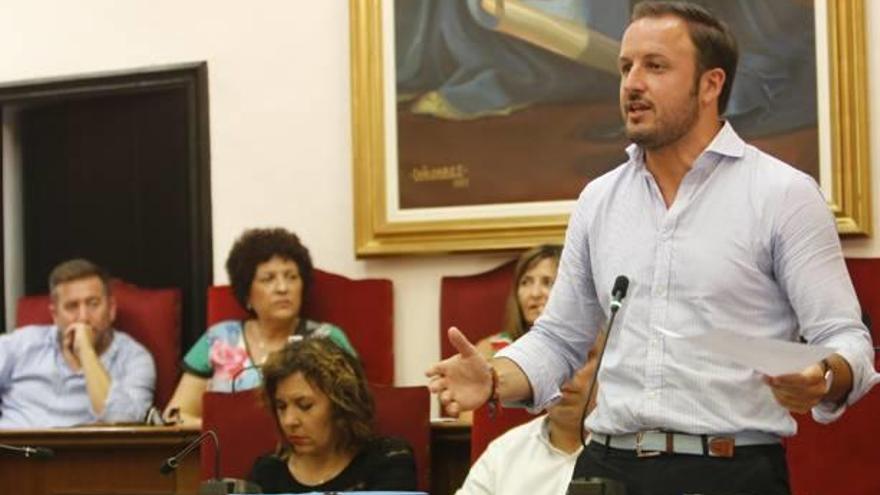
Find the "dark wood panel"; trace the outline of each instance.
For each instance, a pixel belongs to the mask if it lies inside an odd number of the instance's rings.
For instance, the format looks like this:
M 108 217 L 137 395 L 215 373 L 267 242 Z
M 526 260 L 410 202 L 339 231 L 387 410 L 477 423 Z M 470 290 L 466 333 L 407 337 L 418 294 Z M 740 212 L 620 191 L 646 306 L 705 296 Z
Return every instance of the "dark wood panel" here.
M 462 484 L 470 468 L 470 425 L 456 421 L 438 421 L 431 424 L 431 495 L 452 495 Z
M 188 219 L 186 93 L 181 88 L 152 93 L 104 97 L 36 107 L 22 111 L 20 120 L 24 185 L 26 292 L 30 294 L 47 292 L 46 276 L 53 266 L 66 259 L 78 256 L 87 257 L 107 267 L 114 275 L 146 287 L 175 286 L 188 290 L 187 268 L 192 262 L 187 248 L 189 224 Z
M 86 256 L 108 267 L 114 275 L 146 287 L 177 286 L 183 291 L 183 320 L 182 347 L 187 349 L 204 330 L 205 291 L 213 279 L 207 63 L 199 62 L 104 73 L 87 74 L 0 84 L 0 110 L 16 109 L 20 140 L 0 145 L 21 148 L 24 182 L 25 293 L 44 292 L 48 272 L 56 262 L 75 256 Z
M 30 431 L 0 432 L 0 443 L 46 447 L 54 449 L 55 457 L 51 459 L 40 459 L 3 456 L 0 460 L 0 493 L 44 495 L 163 495 L 194 494 L 198 492 L 199 476 L 199 464 L 197 452 L 182 461 L 180 467 L 168 477 L 159 474 L 159 467 L 165 459 L 173 455 L 199 435 L 198 430 L 163 427 L 159 428 L 143 427 L 96 427 L 87 428 Z

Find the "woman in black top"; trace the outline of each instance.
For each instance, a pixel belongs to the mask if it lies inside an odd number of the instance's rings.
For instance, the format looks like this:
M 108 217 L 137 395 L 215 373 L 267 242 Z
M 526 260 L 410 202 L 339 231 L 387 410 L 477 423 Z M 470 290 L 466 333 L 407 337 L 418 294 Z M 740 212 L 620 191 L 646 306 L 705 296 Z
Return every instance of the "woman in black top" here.
M 266 399 L 276 416 L 284 441 L 278 453 L 261 457 L 256 461 L 249 478 L 260 485 L 265 493 L 286 493 L 383 490 L 392 491 L 414 491 L 417 485 L 415 462 L 412 450 L 404 441 L 376 436 L 372 429 L 373 403 L 360 365 L 356 359 L 326 339 L 311 339 L 293 343 L 271 355 L 263 367 L 263 383 Z

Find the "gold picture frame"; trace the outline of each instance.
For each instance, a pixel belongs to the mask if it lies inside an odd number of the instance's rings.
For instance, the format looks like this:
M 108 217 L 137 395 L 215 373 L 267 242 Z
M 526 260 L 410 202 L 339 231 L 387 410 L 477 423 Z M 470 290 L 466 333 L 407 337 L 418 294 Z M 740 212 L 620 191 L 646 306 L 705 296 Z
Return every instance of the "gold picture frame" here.
M 388 176 L 390 172 L 386 147 L 386 70 L 384 56 L 383 8 L 392 4 L 382 0 L 350 0 L 350 25 L 355 252 L 358 257 L 405 254 L 494 251 L 521 249 L 535 244 L 562 241 L 568 217 L 565 213 L 514 213 L 500 216 L 439 218 L 413 216 L 397 218 L 389 214 Z M 841 235 L 870 236 L 872 227 L 871 212 L 867 71 L 864 0 L 827 0 L 824 4 L 826 13 L 829 77 L 828 93 L 830 152 L 829 184 L 823 185 Z

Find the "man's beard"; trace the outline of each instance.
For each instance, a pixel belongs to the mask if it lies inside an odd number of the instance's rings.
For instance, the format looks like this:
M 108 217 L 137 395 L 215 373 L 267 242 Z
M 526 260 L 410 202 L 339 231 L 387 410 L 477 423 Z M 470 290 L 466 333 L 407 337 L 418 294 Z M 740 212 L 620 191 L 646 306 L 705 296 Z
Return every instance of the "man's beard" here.
M 696 88 L 693 88 L 683 109 L 672 114 L 666 119 L 657 119 L 653 129 L 639 130 L 632 130 L 626 125 L 626 135 L 629 140 L 645 149 L 650 150 L 662 148 L 679 140 L 693 128 L 698 118 L 698 100 Z

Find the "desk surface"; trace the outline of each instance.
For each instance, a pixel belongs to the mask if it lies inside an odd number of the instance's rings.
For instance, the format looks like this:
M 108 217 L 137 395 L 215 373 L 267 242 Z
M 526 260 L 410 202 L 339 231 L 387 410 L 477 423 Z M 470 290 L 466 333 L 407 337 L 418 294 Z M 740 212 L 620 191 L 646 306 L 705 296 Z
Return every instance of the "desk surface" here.
M 30 442 L 53 442 L 61 445 L 83 441 L 107 442 L 144 441 L 158 443 L 179 443 L 182 438 L 191 440 L 201 433 L 199 428 L 193 427 L 171 426 L 151 426 L 135 425 L 129 426 L 114 425 L 110 426 L 88 426 L 69 428 L 39 429 L 29 430 L 0 430 L 0 439 L 5 443 L 18 445 Z

